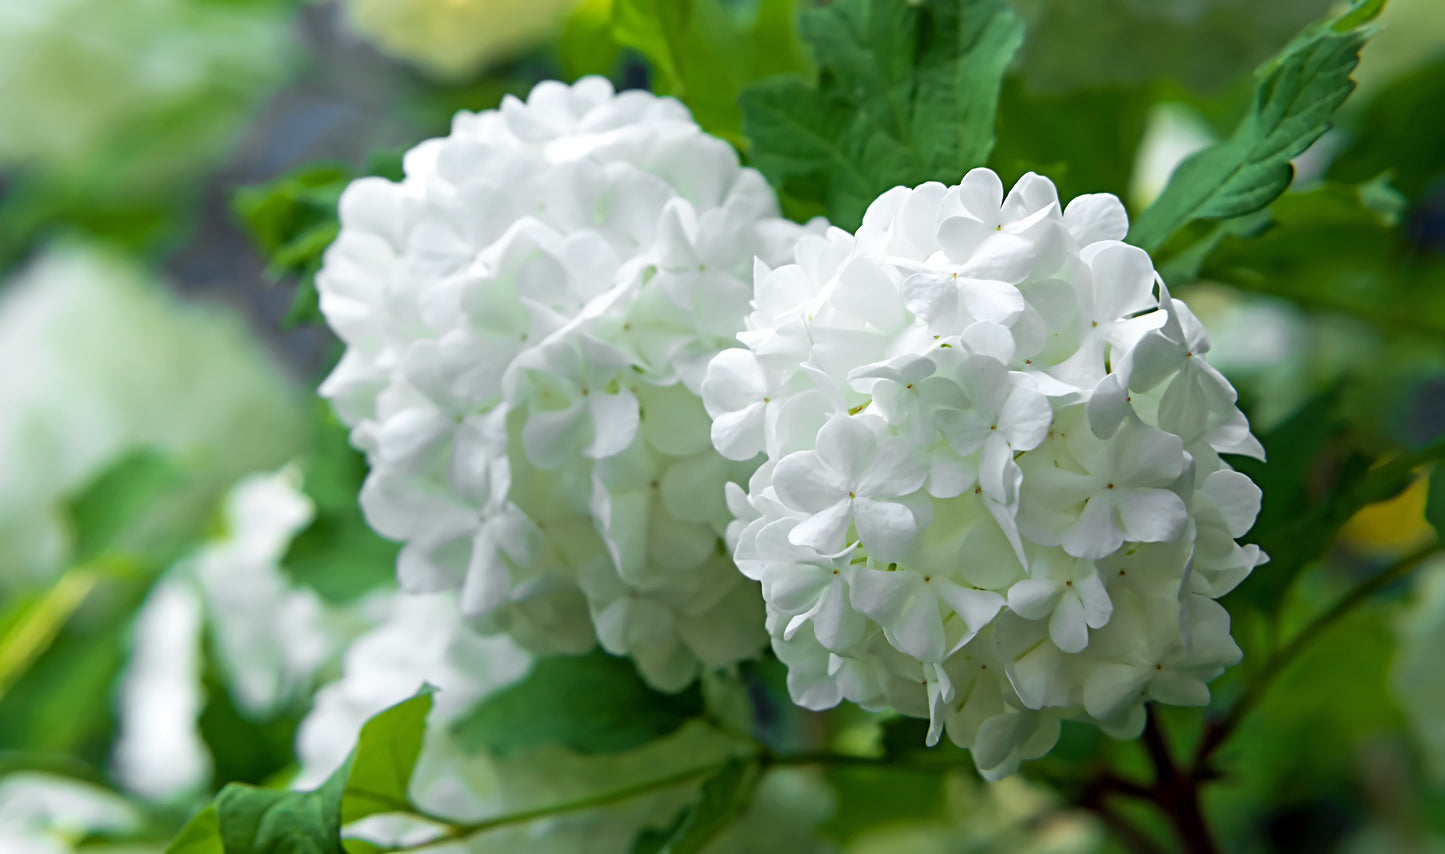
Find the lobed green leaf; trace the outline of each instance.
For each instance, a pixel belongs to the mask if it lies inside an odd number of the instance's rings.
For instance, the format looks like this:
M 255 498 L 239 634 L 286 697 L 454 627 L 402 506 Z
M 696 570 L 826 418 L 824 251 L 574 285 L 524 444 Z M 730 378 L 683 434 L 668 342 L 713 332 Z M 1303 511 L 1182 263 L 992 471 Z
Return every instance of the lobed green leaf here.
M 1350 75 L 1358 64 L 1359 52 L 1371 32 L 1364 26 L 1382 9 L 1384 0 L 1361 0 L 1340 18 L 1310 30 L 1295 40 L 1259 73 L 1252 107 L 1230 138 L 1202 149 L 1182 162 L 1157 200 L 1132 221 L 1128 241 L 1151 252 L 1165 243 L 1171 235 L 1195 219 L 1230 219 L 1257 211 L 1283 193 L 1293 180 L 1293 161 L 1329 129 L 1332 115 L 1355 88 Z
M 955 182 L 972 167 L 984 165 L 993 147 L 999 93 L 1005 69 L 1022 41 L 1022 24 L 1002 0 L 961 4 L 944 0 L 901 3 L 884 0 L 840 0 L 802 16 L 802 35 L 813 49 L 820 72 L 816 84 L 796 75 L 765 80 L 742 92 L 744 128 L 753 162 L 785 197 L 823 207 L 836 226 L 856 229 L 868 204 L 889 188 L 935 180 Z

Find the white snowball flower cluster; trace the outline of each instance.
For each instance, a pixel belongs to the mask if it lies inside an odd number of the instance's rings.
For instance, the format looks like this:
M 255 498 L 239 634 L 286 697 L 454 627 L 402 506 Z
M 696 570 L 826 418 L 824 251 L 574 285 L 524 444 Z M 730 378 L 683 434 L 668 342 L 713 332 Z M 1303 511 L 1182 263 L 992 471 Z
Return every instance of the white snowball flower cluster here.
M 748 348 L 724 351 L 712 362 L 702 389 L 718 449 L 733 459 L 767 456 L 746 489 L 728 487 L 737 522 L 730 532 L 740 570 L 763 585 L 774 649 L 787 666 L 794 700 L 816 710 L 847 700 L 931 719 L 930 743 L 946 732 L 990 778 L 1051 749 L 1063 718 L 1092 720 L 1113 736 L 1138 734 L 1147 698 L 1178 705 L 1207 702 L 1207 682 L 1239 659 L 1226 612 L 1215 601 L 1265 559 L 1256 547 L 1237 545 L 1259 511 L 1260 491 L 1219 457 L 1222 452 L 1261 456 L 1229 383 L 1205 361 L 1208 336 L 1183 302 L 1171 298 L 1146 253 L 1125 243 L 1126 213 L 1115 196 L 1089 194 L 1062 206 L 1051 181 L 1026 174 L 1007 195 L 994 172 L 977 168 L 953 188 L 937 183 L 888 191 L 871 205 L 856 236 L 838 230 L 801 239 L 791 265 L 757 271 L 755 307 L 740 338 Z
M 403 587 L 414 592 L 459 589 L 464 614 L 511 634 L 535 652 L 581 652 L 599 641 L 610 653 L 633 656 L 647 680 L 664 691 L 682 688 L 705 666 L 723 666 L 755 653 L 765 642 L 757 590 L 733 570 L 723 538 L 730 519 L 722 484 L 749 476 L 753 464 L 731 464 L 711 448 L 709 419 L 697 395 L 708 360 L 735 341 L 750 299 L 754 256 L 775 262 L 786 256 L 802 229 L 777 217 L 775 197 L 758 172 L 742 168 L 729 145 L 702 132 L 679 102 L 638 91 L 618 92 L 595 76 L 574 85 L 541 82 L 524 101 L 508 97 L 497 110 L 458 114 L 449 137 L 424 142 L 406 155 L 404 182 L 363 179 L 347 189 L 339 205 L 342 228 L 317 279 L 322 311 L 349 348 L 321 392 L 331 399 L 372 466 L 361 500 L 371 526 L 404 544 L 397 568 Z

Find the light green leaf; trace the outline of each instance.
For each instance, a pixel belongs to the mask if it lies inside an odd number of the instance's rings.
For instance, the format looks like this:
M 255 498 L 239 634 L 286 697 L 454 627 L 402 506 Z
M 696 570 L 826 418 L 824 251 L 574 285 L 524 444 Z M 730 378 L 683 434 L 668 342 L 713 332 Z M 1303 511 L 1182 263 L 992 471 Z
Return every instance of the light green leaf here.
M 801 32 L 813 49 L 821 72 L 816 85 L 796 76 L 762 81 L 743 92 L 744 125 L 753 162 L 785 196 L 823 206 L 836 226 L 855 229 L 869 203 L 888 188 L 936 180 L 955 183 L 968 169 L 985 164 L 994 144 L 996 112 L 1003 73 L 1022 40 L 1022 27 L 1016 15 L 1000 0 L 961 4 L 942 0 L 902 3 L 881 0 L 842 0 L 804 14 Z
M 350 763 L 340 809 L 342 823 L 347 824 L 370 815 L 386 812 L 404 811 L 410 808 L 408 787 L 422 748 L 427 717 L 432 709 L 434 688 L 427 686 L 416 696 L 374 717 L 364 726 Z
M 554 656 L 538 660 L 527 678 L 501 692 L 491 695 L 455 725 L 455 734 L 462 747 L 473 752 L 485 751 L 503 756 L 553 741 L 582 753 L 608 753 L 634 749 L 670 733 L 704 712 L 701 691 L 695 684 L 682 692 L 670 695 L 656 692 L 642 681 L 631 662 L 598 650 L 582 656 Z
M 648 830 L 640 834 L 631 854 L 699 854 L 734 821 L 746 812 L 752 802 L 764 772 L 757 762 L 734 759 L 702 783 L 694 800 L 669 827 L 661 831 Z
M 1153 252 L 1176 232 L 1195 219 L 1226 219 L 1258 211 L 1286 190 L 1293 179 L 1292 159 L 1302 153 L 1329 129 L 1332 114 L 1355 88 L 1351 76 L 1369 32 L 1364 26 L 1383 6 L 1383 0 L 1361 0 L 1341 18 L 1305 32 L 1259 72 L 1253 105 L 1231 137 L 1193 154 L 1180 165 L 1157 200 L 1133 220 L 1128 241 Z
M 364 727 L 351 757 L 319 789 L 306 793 L 233 784 L 225 787 L 209 807 L 194 816 L 167 850 L 167 854 L 345 854 L 340 837 L 341 825 L 377 813 L 410 810 L 406 791 L 421 748 L 426 718 L 432 706 L 432 688 L 426 687 L 419 694 L 373 717 Z
M 193 817 L 167 849 L 167 854 L 226 854 L 221 840 L 219 815 L 216 805 L 212 804 Z
M 564 74 L 567 79 L 575 79 L 588 74 L 599 74 L 610 76 L 617 66 L 620 55 L 620 47 L 613 35 L 612 18 L 612 0 L 582 0 L 569 15 L 558 37 L 558 47 Z
M 753 4 L 731 4 L 717 0 L 612 0 L 612 35 L 619 43 L 643 53 L 653 68 L 655 89 L 662 94 L 674 95 L 686 103 L 702 128 L 742 148 L 745 144 L 738 95 L 746 85 L 768 76 L 808 70 L 808 59 L 797 32 L 796 18 L 800 0 L 760 0 Z

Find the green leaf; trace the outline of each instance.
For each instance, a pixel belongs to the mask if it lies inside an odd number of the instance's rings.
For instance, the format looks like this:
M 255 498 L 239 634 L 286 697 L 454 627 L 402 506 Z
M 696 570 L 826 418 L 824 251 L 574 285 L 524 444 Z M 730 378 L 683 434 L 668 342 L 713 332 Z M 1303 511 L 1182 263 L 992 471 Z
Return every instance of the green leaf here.
M 1445 465 L 1436 465 L 1429 479 L 1425 515 L 1427 520 L 1434 528 L 1440 541 L 1445 541 Z
M 374 717 L 364 726 L 350 763 L 340 807 L 341 822 L 347 824 L 373 814 L 408 810 L 410 806 L 408 787 L 422 748 L 427 719 L 432 707 L 434 689 L 427 685 L 414 697 Z
M 876 828 L 892 825 L 915 824 L 938 821 L 944 816 L 946 775 L 932 771 L 879 765 L 871 767 L 855 767 L 841 766 L 827 770 L 827 779 L 835 797 L 836 807 L 831 817 L 820 829 L 828 837 L 845 843 Z
M 750 4 L 727 3 L 722 0 L 612 0 L 612 35 L 618 43 L 642 53 L 652 66 L 655 90 L 684 100 L 703 129 L 742 148 L 745 144 L 738 95 L 746 85 L 771 75 L 808 71 L 808 60 L 797 31 L 796 18 L 800 0 L 759 0 Z
M 318 402 L 310 446 L 300 462 L 303 489 L 316 509 L 311 523 L 293 539 L 280 565 L 295 582 L 309 586 L 329 602 L 347 604 L 393 580 L 399 546 L 379 536 L 365 522 L 356 499 L 368 471 L 364 457 L 349 445 L 348 432 L 326 405 Z
M 1175 232 L 1195 219 L 1225 219 L 1258 211 L 1286 190 L 1293 179 L 1291 160 L 1303 152 L 1329 129 L 1331 116 L 1355 87 L 1350 75 L 1357 64 L 1359 51 L 1370 33 L 1362 26 L 1381 9 L 1384 0 L 1361 0 L 1343 17 L 1305 32 L 1259 72 L 1253 106 L 1230 138 L 1196 152 L 1181 164 L 1157 200 L 1133 220 L 1128 241 L 1149 251 L 1159 248 Z
M 303 793 L 257 788 L 240 784 L 230 784 L 215 798 L 214 807 L 219 818 L 218 830 L 224 854 L 345 854 L 340 844 L 340 829 L 338 811 L 341 787 L 334 778 L 317 791 Z
M 1220 224 L 1185 249 L 1162 253 L 1161 272 L 1170 283 L 1184 283 L 1200 277 L 1248 291 L 1288 299 L 1304 308 L 1341 314 L 1371 324 L 1391 338 L 1404 331 L 1445 340 L 1445 258 L 1409 251 L 1409 238 L 1397 224 L 1403 200 L 1385 181 L 1378 179 L 1355 187 L 1328 183 L 1307 192 L 1288 192 L 1264 211 Z
M 753 162 L 785 196 L 824 207 L 835 225 L 856 229 L 868 204 L 888 188 L 935 180 L 955 182 L 972 167 L 984 165 L 994 145 L 995 117 L 1004 70 L 1022 41 L 1022 24 L 1002 0 L 963 4 L 942 0 L 902 3 L 889 0 L 840 0 L 802 16 L 802 35 L 813 48 L 820 71 L 816 85 L 798 77 L 782 77 L 757 83 L 742 93 L 744 126 Z
M 554 656 L 538 660 L 527 678 L 503 691 L 490 696 L 455 725 L 455 734 L 462 747 L 473 752 L 485 751 L 504 756 L 554 741 L 580 753 L 611 753 L 637 748 L 672 732 L 703 713 L 704 703 L 697 684 L 675 695 L 657 693 L 642 681 L 631 662 L 597 650 L 581 656 Z
M 699 854 L 731 824 L 747 811 L 752 802 L 764 772 L 756 760 L 734 759 L 702 783 L 694 800 L 668 827 L 660 831 L 648 829 L 638 836 L 631 854 Z
M 612 12 L 612 0 L 581 0 L 569 15 L 558 38 L 558 46 L 564 75 L 568 80 L 591 74 L 610 76 L 617 66 L 620 58 L 620 47 L 613 35 Z
M 373 154 L 360 175 L 342 163 L 314 163 L 298 168 L 267 183 L 235 190 L 231 200 L 232 211 L 267 263 L 267 276 L 273 280 L 295 275 L 298 279 L 296 296 L 284 322 L 288 326 L 323 322 L 313 280 L 320 268 L 323 254 L 339 233 L 337 206 L 342 193 L 354 177 L 375 176 L 395 181 L 402 178 L 401 153 L 396 151 L 380 151 Z
M 1445 101 L 1445 57 L 1440 57 L 1431 63 L 1411 71 L 1392 81 L 1367 103 L 1349 127 L 1350 133 L 1345 147 L 1331 166 L 1330 178 L 1350 182 L 1363 181 L 1388 170 L 1391 175 L 1391 183 L 1411 199 L 1420 200 L 1445 174 L 1445 158 L 1441 157 L 1439 141 L 1445 137 L 1445 115 L 1437 107 Z
M 1286 421 L 1260 438 L 1270 458 L 1267 465 L 1251 459 L 1232 460 L 1237 469 L 1253 479 L 1263 492 L 1262 511 L 1247 538 L 1268 552 L 1271 562 L 1252 574 L 1240 588 L 1242 596 L 1270 613 L 1300 571 L 1328 548 L 1340 528 L 1363 507 L 1393 498 L 1414 482 L 1416 468 L 1445 458 L 1445 438 L 1413 453 L 1371 455 L 1356 446 L 1347 421 L 1341 416 L 1339 391 L 1331 391 L 1315 399 Z
M 1141 93 L 1123 88 L 1085 90 L 1063 95 L 1043 95 L 1026 92 L 1020 80 L 1006 80 L 1000 96 L 998 138 L 991 163 L 1008 187 L 1029 170 L 1048 176 L 1056 185 L 1061 198 L 1068 199 L 1085 193 L 1108 192 L 1123 196 L 1130 183 L 1135 159 L 1146 125 L 1150 102 Z
M 76 562 L 83 563 L 125 540 L 136 540 L 138 526 L 170 495 L 185 481 L 185 474 L 170 459 L 150 450 L 140 450 L 125 456 L 100 473 L 68 501 L 68 513 L 74 536 L 73 554 Z
M 194 816 L 167 850 L 169 854 L 347 854 L 340 838 L 341 825 L 370 815 L 411 809 L 405 792 L 421 749 L 426 718 L 432 706 L 432 688 L 426 687 L 417 695 L 378 714 L 365 724 L 350 758 L 318 790 L 303 792 L 269 789 L 234 783 L 224 788 L 211 805 Z
M 167 854 L 226 854 L 221 838 L 220 821 L 217 806 L 213 803 L 194 816 L 167 848 Z

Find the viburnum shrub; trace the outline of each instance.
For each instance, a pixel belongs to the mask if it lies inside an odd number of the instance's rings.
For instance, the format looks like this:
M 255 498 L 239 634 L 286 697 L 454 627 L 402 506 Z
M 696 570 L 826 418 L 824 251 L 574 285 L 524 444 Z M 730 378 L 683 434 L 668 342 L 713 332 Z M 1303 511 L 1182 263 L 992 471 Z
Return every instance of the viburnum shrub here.
M 1157 89 L 1040 94 L 1017 74 L 1025 26 L 1004 0 L 833 0 L 795 16 L 795 2 L 578 2 L 559 39 L 565 77 L 453 119 L 450 132 L 366 168 L 311 167 L 239 197 L 238 209 L 278 270 L 303 274 L 292 318 L 326 323 L 343 346 L 319 389 L 351 444 L 325 437 L 285 475 L 310 521 L 264 551 L 273 588 L 314 585 L 349 649 L 307 664 L 321 687 L 293 716 L 299 762 L 289 790 L 230 785 L 181 834 L 175 854 L 436 850 L 648 854 L 949 849 L 1034 850 L 1064 803 L 1097 815 L 1056 850 L 1097 850 L 1105 826 L 1129 849 L 1163 850 L 1116 798 L 1154 804 L 1190 853 L 1217 853 L 1200 790 L 1227 772 L 1221 750 L 1305 647 L 1374 592 L 1434 554 L 1434 539 L 1321 606 L 1319 591 L 1296 584 L 1359 509 L 1395 496 L 1445 453 L 1445 443 L 1391 448 L 1379 429 L 1354 437 L 1343 394 L 1268 408 L 1237 367 L 1247 346 L 1210 312 L 1210 278 L 1434 335 L 1434 319 L 1361 301 L 1366 281 L 1436 268 L 1397 258 L 1401 203 L 1382 179 L 1344 187 L 1315 146 L 1344 97 L 1380 0 L 1366 0 L 1304 32 L 1262 66 L 1239 127 L 1180 162 L 1156 199 L 1126 211 L 1127 166 L 1163 155 L 1135 150 Z M 470 66 L 423 29 L 396 30 L 414 3 L 351 3 L 378 11 L 376 41 L 456 71 Z M 1336 258 L 1318 247 L 1349 234 L 1369 237 Z M 228 713 L 208 707 L 186 717 L 203 731 Z M 1321 179 L 1287 195 L 1297 166 Z M 538 23 L 567 4 L 537 3 Z M 1363 562 L 1319 589 L 1360 577 Z

